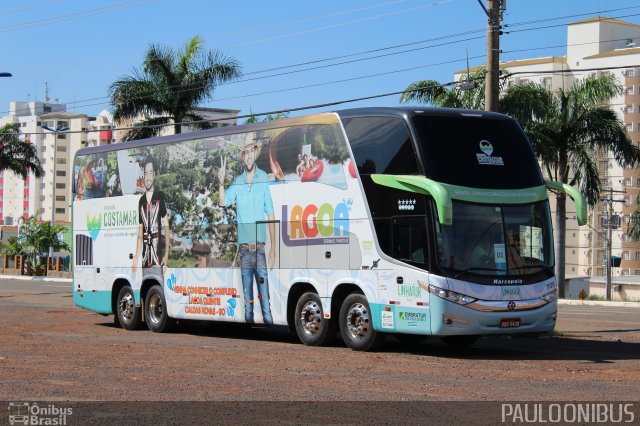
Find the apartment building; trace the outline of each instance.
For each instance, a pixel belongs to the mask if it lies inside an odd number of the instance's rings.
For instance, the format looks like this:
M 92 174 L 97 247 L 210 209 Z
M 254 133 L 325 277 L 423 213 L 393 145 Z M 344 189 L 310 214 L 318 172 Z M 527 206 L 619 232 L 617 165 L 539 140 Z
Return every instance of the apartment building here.
M 617 112 L 627 127 L 628 134 L 634 143 L 640 143 L 640 47 L 635 47 L 640 41 L 640 25 L 615 19 L 596 17 L 569 24 L 567 28 L 567 51 L 564 57 L 548 57 L 525 59 L 501 63 L 500 67 L 511 73 L 506 86 L 531 82 L 541 84 L 552 90 L 569 87 L 575 82 L 592 75 L 613 74 L 624 88 L 624 93 L 610 101 L 611 108 Z M 626 236 L 631 214 L 636 210 L 636 201 L 640 191 L 640 168 L 623 168 L 618 165 L 610 152 L 598 153 L 598 169 L 605 197 L 609 195 L 609 188 L 614 191 L 612 204 L 601 203 L 589 210 L 588 226 L 578 227 L 571 202 L 567 203 L 568 214 L 566 248 L 566 277 L 603 276 L 607 273 L 605 267 L 608 210 L 611 206 L 614 215 L 620 218 L 620 226 L 612 230 L 612 255 L 622 257 L 621 268 L 613 268 L 614 276 L 637 276 L 640 282 L 640 243 L 630 241 Z M 459 80 L 466 70 L 456 72 L 455 78 Z M 551 206 L 555 212 L 553 195 Z
M 0 118 L 0 124 L 19 123 L 23 141 L 35 145 L 42 166 L 45 172 L 44 178 L 37 178 L 31 173 L 24 179 L 8 171 L 0 173 L 0 224 L 9 225 L 18 225 L 21 219 L 34 215 L 45 221 L 50 221 L 53 214 L 56 222 L 67 223 L 71 221 L 71 213 L 73 170 L 73 159 L 77 150 L 85 146 L 92 146 L 113 142 L 112 131 L 112 116 L 104 110 L 96 118 L 66 111 L 66 105 L 46 102 L 10 102 L 8 115 Z

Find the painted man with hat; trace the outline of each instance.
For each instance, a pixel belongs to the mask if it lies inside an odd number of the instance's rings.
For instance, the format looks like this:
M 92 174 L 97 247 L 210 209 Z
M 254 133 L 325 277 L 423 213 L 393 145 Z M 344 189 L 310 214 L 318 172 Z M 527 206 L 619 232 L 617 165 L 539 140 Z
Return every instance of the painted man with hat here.
M 275 219 L 273 206 L 269 188 L 271 181 L 266 172 L 256 167 L 256 160 L 259 156 L 261 151 L 261 143 L 256 133 L 247 133 L 238 145 L 243 166 L 243 173 L 237 177 L 227 189 L 223 188 L 226 171 L 226 158 L 221 159 L 221 167 L 218 173 L 219 183 L 219 206 L 228 207 L 235 204 L 238 224 L 238 241 L 240 257 L 240 263 L 245 305 L 245 319 L 247 323 L 253 323 L 254 293 L 253 289 L 254 277 L 256 281 L 264 324 L 273 324 L 270 305 L 267 267 L 273 267 L 275 260 Z M 265 255 L 266 229 L 264 221 L 268 221 L 270 248 L 268 255 L 268 263 Z

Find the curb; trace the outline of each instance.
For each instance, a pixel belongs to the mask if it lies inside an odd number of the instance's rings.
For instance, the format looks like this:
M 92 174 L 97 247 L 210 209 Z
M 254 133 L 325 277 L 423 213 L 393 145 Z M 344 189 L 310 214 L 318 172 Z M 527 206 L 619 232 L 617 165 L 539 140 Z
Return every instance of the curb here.
M 598 306 L 621 307 L 633 307 L 640 308 L 640 302 L 634 302 L 612 301 L 602 301 L 582 300 L 562 299 L 558 299 L 558 305 L 568 305 L 591 306 Z
M 33 281 L 56 282 L 60 282 L 69 283 L 74 282 L 72 278 L 57 277 L 39 276 L 33 276 L 11 275 L 0 275 L 1 279 L 13 280 L 24 281 Z

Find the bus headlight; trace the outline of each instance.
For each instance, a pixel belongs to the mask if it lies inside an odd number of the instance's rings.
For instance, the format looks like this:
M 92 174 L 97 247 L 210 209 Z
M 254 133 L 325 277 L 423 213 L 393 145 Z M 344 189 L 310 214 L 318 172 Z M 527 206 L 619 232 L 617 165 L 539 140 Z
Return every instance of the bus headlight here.
M 553 291 L 548 293 L 540 297 L 543 300 L 547 302 L 551 302 L 557 300 L 557 291 L 555 290 Z
M 473 302 L 477 300 L 477 299 L 453 291 L 447 290 L 437 287 L 433 285 L 429 285 L 429 289 L 430 293 L 436 296 L 453 302 L 461 305 L 465 305 Z

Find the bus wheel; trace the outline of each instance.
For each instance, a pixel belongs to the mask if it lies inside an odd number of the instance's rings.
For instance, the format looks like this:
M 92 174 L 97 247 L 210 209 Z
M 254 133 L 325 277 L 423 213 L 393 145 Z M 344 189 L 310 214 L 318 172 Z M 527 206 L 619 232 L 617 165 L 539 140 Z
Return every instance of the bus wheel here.
M 296 332 L 299 338 L 305 345 L 314 346 L 321 346 L 327 344 L 335 337 L 336 331 L 335 322 L 325 318 L 324 317 L 321 300 L 317 294 L 312 292 L 307 292 L 302 295 L 298 301 L 296 307 L 294 320 Z
M 117 321 L 123 329 L 134 330 L 140 328 L 141 324 L 141 309 L 135 305 L 134 293 L 130 286 L 123 286 L 119 292 L 116 305 L 116 313 Z
M 444 336 L 440 339 L 450 348 L 456 350 L 460 350 L 465 349 L 473 345 L 480 337 L 476 335 L 458 335 L 454 336 Z
M 149 329 L 153 332 L 163 332 L 170 331 L 175 326 L 175 319 L 169 317 L 166 308 L 166 303 L 162 289 L 159 285 L 153 285 L 148 291 L 145 300 L 145 320 Z
M 370 307 L 365 296 L 361 294 L 350 294 L 344 301 L 340 310 L 339 319 L 340 333 L 346 345 L 354 350 L 363 351 L 373 350 L 380 345 L 384 341 L 385 335 L 375 330 L 372 323 Z

